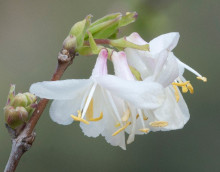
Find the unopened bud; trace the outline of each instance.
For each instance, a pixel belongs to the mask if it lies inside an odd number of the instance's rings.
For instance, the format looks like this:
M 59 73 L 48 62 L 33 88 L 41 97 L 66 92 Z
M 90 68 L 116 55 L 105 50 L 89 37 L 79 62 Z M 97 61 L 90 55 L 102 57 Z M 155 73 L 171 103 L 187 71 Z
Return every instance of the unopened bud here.
M 13 107 L 23 106 L 23 107 L 27 106 L 28 101 L 26 96 L 24 94 L 20 93 L 16 95 L 12 101 L 11 104 Z
M 76 37 L 72 35 L 68 35 L 70 36 L 66 36 L 68 37 L 64 40 L 63 45 L 63 49 L 70 50 L 74 50 L 76 47 L 77 46 Z
M 11 106 L 6 106 L 4 109 L 5 121 L 10 127 L 14 129 L 25 123 L 28 119 L 28 113 L 24 107 L 17 107 L 15 108 Z
M 34 95 L 28 92 L 24 93 L 20 93 L 16 95 L 15 94 L 15 85 L 11 85 L 10 89 L 7 102 L 5 107 L 4 108 L 5 121 L 10 127 L 14 129 L 25 123 L 29 118 L 32 114 L 36 107 L 36 105 L 37 97 Z
M 70 31 L 69 35 L 74 35 L 76 37 L 77 47 L 77 48 L 81 48 L 79 47 L 83 46 L 84 38 L 88 28 L 89 28 L 91 21 L 92 20 L 90 20 L 92 16 L 90 15 L 88 15 L 85 19 L 81 21 L 76 23 L 77 24 L 74 24 Z
M 36 102 L 37 98 L 35 95 L 28 92 L 24 93 L 25 97 L 26 95 L 27 101 L 27 105 L 30 105 Z

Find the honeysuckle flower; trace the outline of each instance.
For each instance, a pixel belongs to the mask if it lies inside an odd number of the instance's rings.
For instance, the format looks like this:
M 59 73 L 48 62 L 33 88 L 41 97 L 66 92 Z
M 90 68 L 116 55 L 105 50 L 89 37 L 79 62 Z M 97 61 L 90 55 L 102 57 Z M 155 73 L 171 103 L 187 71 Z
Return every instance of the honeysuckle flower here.
M 115 73 L 116 76 L 106 76 L 104 80 L 100 81 L 104 87 L 111 91 L 115 96 L 119 93 L 115 92 L 118 86 L 114 84 L 115 85 L 106 85 L 103 81 L 118 77 L 126 80 L 128 87 L 130 83 L 136 83 L 137 86 L 132 88 L 134 89 L 138 89 L 136 91 L 140 89 L 145 89 L 149 90 L 150 93 L 151 91 L 151 95 L 158 94 L 158 96 L 157 97 L 148 97 L 149 101 L 153 102 L 156 101 L 161 105 L 164 99 L 164 94 L 160 93 L 161 91 L 162 86 L 158 83 L 153 82 L 151 77 L 146 79 L 147 80 L 141 81 L 135 81 L 135 80 L 130 70 L 127 62 L 126 55 L 124 52 L 113 52 L 112 56 L 111 57 L 114 67 Z M 115 126 L 120 127 L 115 133 L 122 132 L 126 129 L 126 131 L 129 135 L 127 142 L 128 144 L 132 142 L 134 139 L 135 134 L 142 134 L 147 133 L 151 130 L 146 126 L 146 124 L 145 120 L 147 120 L 145 114 L 144 116 L 143 109 L 154 110 L 156 107 L 152 105 L 147 107 L 138 106 L 125 101 L 121 101 L 123 102 L 120 102 L 122 109 L 121 108 L 122 114 L 121 119 L 124 125 L 121 127 L 120 122 L 119 124 Z M 128 96 L 127 94 L 123 94 L 122 98 L 126 100 L 127 100 L 126 96 Z M 148 83 L 146 88 L 141 86 L 145 86 L 141 83 Z M 139 96 L 138 92 L 135 96 Z M 151 99 L 155 98 L 155 100 Z
M 30 91 L 41 98 L 54 99 L 54 100 L 50 108 L 50 116 L 55 123 L 66 125 L 71 124 L 74 120 L 79 122 L 84 134 L 90 137 L 96 137 L 102 134 L 106 139 L 106 141 L 115 146 L 119 146 L 125 149 L 125 139 L 124 132 L 119 132 L 129 125 L 129 123 L 124 124 L 121 118 L 123 111 L 122 105 L 124 101 L 141 108 L 154 109 L 160 106 L 163 100 L 158 98 L 163 97 L 162 86 L 156 83 L 147 81 L 143 82 L 133 82 L 113 76 L 107 75 L 107 63 L 108 53 L 106 49 L 102 49 L 98 57 L 90 79 L 72 79 L 60 81 L 46 81 L 33 84 L 30 88 Z M 122 128 L 120 131 L 117 131 L 116 124 L 119 124 Z
M 186 69 L 194 73 L 197 77 L 197 78 L 206 82 L 206 78 L 201 76 L 200 74 L 190 67 L 182 62 L 174 55 L 172 51 L 176 46 L 178 42 L 179 38 L 179 33 L 169 33 L 160 36 L 156 38 L 149 42 L 150 52 L 142 51 L 129 48 L 125 49 L 128 59 L 128 63 L 133 67 L 139 71 L 142 78 L 143 79 L 150 76 L 154 78 L 154 80 L 162 84 L 164 88 L 166 95 L 166 99 L 163 105 L 159 108 L 153 111 L 149 110 L 145 111 L 146 114 L 148 114 L 148 117 L 159 121 L 164 121 L 164 123 L 156 123 L 152 125 L 163 126 L 156 128 L 150 128 L 155 131 L 160 130 L 164 130 L 164 131 L 182 128 L 189 119 L 190 115 L 189 114 L 188 108 L 177 86 L 182 87 L 182 92 L 186 92 L 189 90 L 191 94 L 194 92 L 191 84 L 183 77 L 184 69 Z M 131 42 L 139 45 L 143 45 L 147 43 L 140 37 L 138 33 L 133 33 L 126 39 Z

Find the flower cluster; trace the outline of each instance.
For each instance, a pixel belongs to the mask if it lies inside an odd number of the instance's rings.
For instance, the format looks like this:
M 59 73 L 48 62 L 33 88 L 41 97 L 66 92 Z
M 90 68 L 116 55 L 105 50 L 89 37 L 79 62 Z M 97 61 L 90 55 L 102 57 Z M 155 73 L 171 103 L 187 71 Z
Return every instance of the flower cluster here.
M 79 121 L 84 134 L 90 137 L 104 136 L 107 142 L 114 146 L 119 146 L 123 149 L 126 149 L 125 136 L 126 132 L 128 135 L 127 144 L 133 142 L 136 134 L 139 135 L 146 134 L 152 131 L 168 131 L 182 128 L 190 118 L 190 115 L 186 104 L 179 89 L 181 87 L 183 94 L 189 91 L 192 95 L 194 91 L 190 82 L 183 77 L 184 70 L 186 69 L 197 75 L 197 78 L 205 82 L 208 80 L 190 67 L 182 62 L 174 55 L 172 51 L 177 45 L 179 38 L 179 33 L 170 33 L 159 36 L 148 43 L 141 38 L 138 33 L 133 33 L 125 39 L 127 47 L 124 47 L 122 51 L 111 50 L 103 47 L 97 48 L 95 42 L 89 32 L 90 44 L 93 52 L 98 52 L 98 55 L 95 66 L 89 79 L 72 79 L 60 81 L 46 81 L 33 84 L 30 88 L 30 92 L 42 98 L 54 99 L 50 109 L 50 116 L 53 121 L 59 124 L 68 125 L 75 121 Z M 108 75 L 107 62 L 109 58 L 112 62 L 114 67 L 115 75 Z M 149 45 L 149 51 L 135 47 Z

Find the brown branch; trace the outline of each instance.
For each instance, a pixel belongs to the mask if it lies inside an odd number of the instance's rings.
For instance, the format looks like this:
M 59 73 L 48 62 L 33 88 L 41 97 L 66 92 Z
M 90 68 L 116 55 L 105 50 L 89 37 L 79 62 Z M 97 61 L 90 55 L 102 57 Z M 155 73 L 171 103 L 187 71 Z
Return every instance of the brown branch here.
M 45 109 L 47 104 L 49 100 L 45 99 L 41 99 L 32 115 L 31 119 L 29 120 L 27 124 L 16 130 L 16 131 L 11 129 L 11 128 L 6 125 L 6 129 L 7 128 L 12 140 L 12 147 L 8 162 L 5 168 L 4 172 L 13 172 L 15 171 L 20 159 L 24 153 L 30 149 L 35 139 L 36 135 L 34 131 L 34 129 L 40 117 Z M 51 81 L 59 80 L 62 76 L 65 71 L 72 62 L 75 56 L 75 50 L 70 50 L 68 51 L 64 49 L 59 53 L 58 58 L 58 64 L 56 70 L 53 75 L 51 79 Z

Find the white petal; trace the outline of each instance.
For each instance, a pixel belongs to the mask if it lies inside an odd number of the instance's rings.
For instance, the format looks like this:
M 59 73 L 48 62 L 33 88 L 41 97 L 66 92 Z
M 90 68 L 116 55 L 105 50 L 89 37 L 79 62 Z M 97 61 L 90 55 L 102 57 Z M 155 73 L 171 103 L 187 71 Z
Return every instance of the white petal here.
M 154 58 L 156 62 L 155 62 L 154 77 L 157 77 L 162 70 L 167 60 L 168 56 L 168 52 L 166 49 L 165 51 L 161 51 L 159 54 L 155 54 L 156 57 Z
M 169 53 L 169 56 L 163 70 L 161 71 L 159 77 L 158 75 L 157 81 L 163 85 L 165 87 L 166 87 L 172 83 L 179 75 L 179 68 L 178 63 L 175 56 L 174 57 L 173 53 Z
M 126 38 L 128 41 L 138 45 L 144 45 L 148 43 L 142 39 L 138 33 L 134 32 L 127 37 Z
M 170 33 L 164 34 L 159 36 L 155 38 L 151 41 L 150 41 L 149 45 L 150 43 L 150 52 L 155 53 L 157 53 L 161 51 L 167 49 L 165 50 L 171 51 L 175 48 L 178 42 L 180 36 L 178 32 L 172 32 Z
M 70 115 L 74 113 L 78 110 L 79 110 L 80 106 L 80 99 L 81 101 L 80 97 L 78 100 L 54 100 L 51 105 L 49 113 L 50 113 L 50 116 L 53 121 L 59 124 L 66 125 L 72 124 L 73 120 Z
M 189 119 L 190 115 L 188 109 L 188 108 L 180 92 L 179 91 L 180 96 L 180 99 L 178 103 L 176 101 L 172 87 L 168 88 L 166 88 L 166 99 L 163 105 L 159 108 L 154 111 L 155 116 L 158 121 L 166 121 L 168 122 L 168 126 L 161 128 L 155 128 L 156 130 L 160 130 L 164 131 L 180 129 L 183 128 L 183 127 Z
M 117 120 L 115 120 L 112 114 L 114 113 L 113 109 L 109 106 L 110 102 L 109 103 L 107 99 L 105 102 L 105 108 L 103 113 L 105 116 L 105 128 L 103 132 L 102 131 L 102 136 L 104 136 L 107 142 L 114 146 L 119 146 L 124 150 L 126 150 L 125 139 L 125 135 L 124 131 L 123 131 L 118 134 L 114 136 L 111 135 L 119 129 L 120 128 L 115 127 L 116 123 L 117 125 Z
M 140 73 L 142 78 L 144 78 L 149 75 L 150 71 L 149 70 L 145 64 L 143 60 L 145 59 L 143 58 L 139 55 L 139 54 L 138 50 L 137 50 L 130 48 L 126 48 L 125 51 L 127 58 L 128 64 L 136 69 Z M 150 64 L 149 62 L 148 64 Z
M 40 82 L 32 84 L 30 88 L 30 92 L 38 96 L 38 97 L 50 99 L 58 99 L 62 100 L 67 99 L 74 99 L 80 96 L 90 87 L 93 82 L 93 80 L 91 79 L 70 79 L 72 80 L 53 81 L 48 81 Z
M 95 80 L 104 88 L 107 89 L 113 94 L 116 96 L 120 97 L 125 100 L 137 107 L 144 108 L 148 108 L 153 109 L 158 107 L 163 103 L 164 97 L 163 89 L 161 85 L 147 80 L 145 81 L 129 81 L 121 79 L 115 76 L 109 75 L 105 75 L 107 76 L 100 77 Z
M 98 136 L 103 132 L 104 128 L 104 119 L 106 115 L 104 114 L 103 113 L 104 118 L 98 121 L 89 121 L 89 125 L 81 122 L 80 125 L 81 128 L 85 135 L 89 137 L 96 137 Z M 95 118 L 99 117 L 100 113 L 103 112 L 104 105 L 103 104 L 103 96 L 101 95 L 101 91 L 99 87 L 97 87 L 95 92 L 93 96 L 93 112 L 94 116 L 93 117 Z

